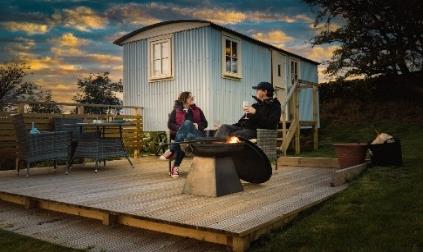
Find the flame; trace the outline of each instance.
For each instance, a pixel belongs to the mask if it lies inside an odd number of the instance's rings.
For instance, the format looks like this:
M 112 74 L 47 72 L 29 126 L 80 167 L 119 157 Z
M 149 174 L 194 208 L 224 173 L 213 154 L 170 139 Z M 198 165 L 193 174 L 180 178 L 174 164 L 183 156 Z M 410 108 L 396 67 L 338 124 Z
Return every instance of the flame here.
M 239 138 L 235 136 L 233 136 L 229 137 L 226 141 L 226 143 L 240 143 L 240 142 Z

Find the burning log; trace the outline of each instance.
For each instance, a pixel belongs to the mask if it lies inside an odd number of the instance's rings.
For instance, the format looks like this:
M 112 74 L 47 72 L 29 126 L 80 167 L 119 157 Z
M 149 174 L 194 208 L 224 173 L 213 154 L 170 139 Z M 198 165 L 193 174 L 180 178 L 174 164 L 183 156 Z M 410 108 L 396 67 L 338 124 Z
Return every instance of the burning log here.
M 231 143 L 231 144 L 235 143 L 239 143 L 241 142 L 238 137 L 234 136 L 230 136 L 226 139 L 226 143 Z

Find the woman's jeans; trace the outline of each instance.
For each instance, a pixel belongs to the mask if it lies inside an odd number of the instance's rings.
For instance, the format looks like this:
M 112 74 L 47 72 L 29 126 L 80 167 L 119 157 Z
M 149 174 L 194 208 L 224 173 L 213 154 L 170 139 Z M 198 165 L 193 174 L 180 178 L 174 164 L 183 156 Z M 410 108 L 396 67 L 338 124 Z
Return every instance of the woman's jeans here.
M 179 129 L 176 134 L 175 138 L 175 142 L 181 142 L 185 140 L 192 140 L 202 136 L 202 133 L 198 130 L 195 127 L 192 121 L 188 120 L 185 120 L 183 124 Z M 170 147 L 170 149 L 175 155 L 175 159 L 174 166 L 179 166 L 185 156 L 185 152 L 181 151 L 180 144 L 176 143 L 172 143 Z

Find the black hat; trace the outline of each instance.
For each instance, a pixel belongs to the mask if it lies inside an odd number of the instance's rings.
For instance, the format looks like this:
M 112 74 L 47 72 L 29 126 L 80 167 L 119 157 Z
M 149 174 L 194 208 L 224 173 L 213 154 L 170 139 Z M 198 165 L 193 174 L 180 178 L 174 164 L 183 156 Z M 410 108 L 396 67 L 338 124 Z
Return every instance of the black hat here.
M 274 92 L 274 89 L 272 84 L 268 82 L 261 82 L 256 85 L 258 86 L 254 86 L 251 88 L 255 89 L 266 90 L 269 92 Z

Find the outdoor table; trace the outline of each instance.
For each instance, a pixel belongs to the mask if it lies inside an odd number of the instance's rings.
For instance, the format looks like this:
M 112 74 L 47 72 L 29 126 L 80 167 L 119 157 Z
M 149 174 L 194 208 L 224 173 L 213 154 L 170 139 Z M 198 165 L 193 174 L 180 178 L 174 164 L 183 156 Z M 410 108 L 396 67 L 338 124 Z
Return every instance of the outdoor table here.
M 95 172 L 99 171 L 98 170 L 98 162 L 102 160 L 104 161 L 104 166 L 107 159 L 125 157 L 128 161 L 133 169 L 134 168 L 133 164 L 130 159 L 127 151 L 125 150 L 123 140 L 123 126 L 129 125 L 128 123 L 122 122 L 91 122 L 85 123 L 80 123 L 72 124 L 73 126 L 77 125 L 80 129 L 81 137 L 78 141 L 75 152 L 70 160 L 70 166 L 75 158 L 92 158 L 96 160 L 96 165 Z M 119 128 L 119 138 L 105 138 L 105 129 L 117 127 Z M 95 127 L 98 134 L 97 137 L 83 137 L 83 127 Z M 64 126 L 70 126 L 69 124 Z

